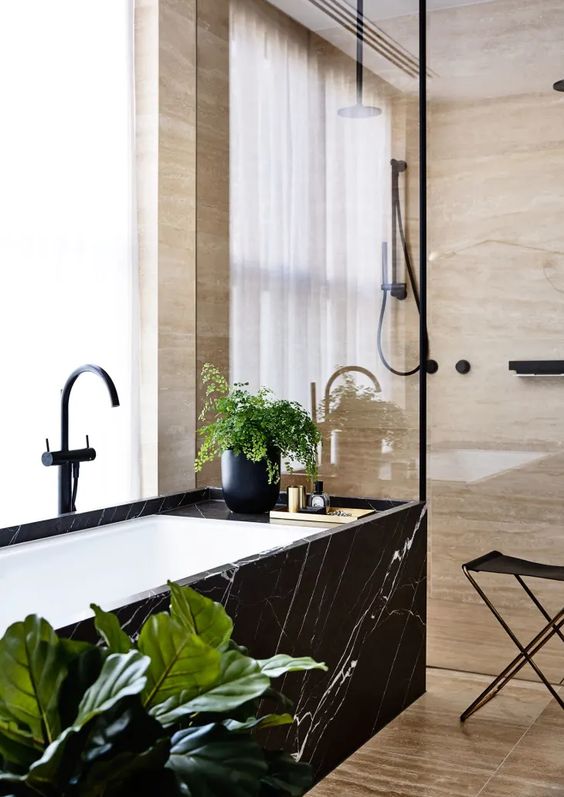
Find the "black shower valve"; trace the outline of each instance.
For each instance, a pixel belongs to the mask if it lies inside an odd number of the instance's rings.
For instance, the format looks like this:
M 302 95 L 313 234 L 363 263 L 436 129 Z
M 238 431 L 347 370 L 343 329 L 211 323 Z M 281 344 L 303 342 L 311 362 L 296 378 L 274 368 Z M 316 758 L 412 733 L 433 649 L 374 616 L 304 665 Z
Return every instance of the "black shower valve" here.
M 390 295 L 394 298 L 399 300 L 403 300 L 407 298 L 407 283 L 382 283 L 381 288 L 384 291 L 389 291 Z
M 455 366 L 457 372 L 463 375 L 468 374 L 471 369 L 471 365 L 469 361 L 464 359 L 460 359 Z
M 436 374 L 439 369 L 439 365 L 437 361 L 433 359 L 428 359 L 426 362 L 426 372 L 429 374 Z

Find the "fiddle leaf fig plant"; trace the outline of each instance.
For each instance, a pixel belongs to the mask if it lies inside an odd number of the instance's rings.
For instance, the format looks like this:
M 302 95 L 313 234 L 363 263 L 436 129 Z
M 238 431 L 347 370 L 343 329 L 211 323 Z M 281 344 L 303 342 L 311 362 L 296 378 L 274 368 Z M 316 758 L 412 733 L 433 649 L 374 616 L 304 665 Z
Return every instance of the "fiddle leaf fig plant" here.
M 242 454 L 253 462 L 267 461 L 269 483 L 276 483 L 280 478 L 279 465 L 270 459 L 269 452 L 279 451 L 288 472 L 293 472 L 292 461 L 301 462 L 311 480 L 316 478 L 317 472 L 317 449 L 321 436 L 315 424 L 305 409 L 297 402 L 285 400 L 275 400 L 270 389 L 262 387 L 254 394 L 249 391 L 247 383 L 235 383 L 232 387 L 217 368 L 207 362 L 203 367 L 201 376 L 205 389 L 206 399 L 199 420 L 206 423 L 198 430 L 202 441 L 195 463 L 195 470 L 200 471 L 205 463 L 215 460 L 226 450 L 232 450 L 236 454 Z
M 222 606 L 192 590 L 170 582 L 171 610 L 148 617 L 135 643 L 120 626 L 117 616 L 93 605 L 96 627 L 103 643 L 99 646 L 60 638 L 46 620 L 33 615 L 9 627 L 0 643 L 0 794 L 15 797 L 123 797 L 127 795 L 170 797 L 300 797 L 311 785 L 311 769 L 288 754 L 264 750 L 254 732 L 260 729 L 293 723 L 292 714 L 276 710 L 288 702 L 271 688 L 271 680 L 290 672 L 327 668 L 310 658 L 294 658 L 281 654 L 267 660 L 255 660 L 231 639 L 233 624 Z

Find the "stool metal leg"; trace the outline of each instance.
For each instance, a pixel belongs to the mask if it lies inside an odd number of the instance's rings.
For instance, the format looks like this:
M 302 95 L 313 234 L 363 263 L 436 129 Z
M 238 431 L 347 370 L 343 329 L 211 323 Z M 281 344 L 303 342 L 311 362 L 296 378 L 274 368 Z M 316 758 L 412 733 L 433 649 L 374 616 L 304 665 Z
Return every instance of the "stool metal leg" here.
M 527 663 L 527 659 L 520 652 L 465 711 L 461 716 L 461 721 L 464 721 L 498 694 L 504 687 Z M 553 623 L 550 623 L 542 629 L 542 631 L 525 647 L 530 656 L 534 655 L 557 633 Z M 564 609 L 555 620 L 558 628 L 564 627 Z M 558 700 L 561 705 L 563 704 L 558 696 Z
M 524 647 L 473 577 L 470 574 L 466 567 L 462 567 L 463 571 L 479 595 L 519 650 L 519 654 L 494 680 L 465 711 L 461 716 L 461 722 L 465 720 L 499 693 L 504 686 L 515 676 L 526 663 L 530 664 L 546 687 L 562 708 L 564 708 L 564 702 L 532 658 L 556 633 L 563 637 L 559 630 L 564 624 L 564 608 L 555 618 L 547 617 L 549 623 Z M 545 613 L 544 607 L 540 610 Z
M 543 615 L 547 621 L 551 622 L 552 620 L 550 615 L 533 592 L 528 585 L 521 576 L 517 575 L 515 577 L 523 589 L 528 595 L 539 610 Z M 561 640 L 564 642 L 564 636 L 558 628 L 557 633 Z

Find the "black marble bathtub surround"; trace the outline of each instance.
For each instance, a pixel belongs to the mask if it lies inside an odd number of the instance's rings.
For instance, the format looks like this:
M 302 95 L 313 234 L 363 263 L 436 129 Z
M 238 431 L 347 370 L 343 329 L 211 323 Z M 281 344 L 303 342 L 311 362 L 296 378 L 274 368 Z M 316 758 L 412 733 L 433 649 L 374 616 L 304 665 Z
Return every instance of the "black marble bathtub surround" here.
M 295 702 L 297 721 L 289 730 L 279 729 L 269 734 L 268 744 L 288 750 L 313 763 L 317 779 L 321 779 L 425 691 L 426 589 L 426 513 L 423 505 L 415 502 L 386 509 L 378 514 L 316 533 L 287 547 L 258 555 L 219 569 L 180 581 L 221 602 L 234 620 L 234 638 L 259 659 L 281 652 L 293 655 L 310 655 L 327 663 L 330 671 L 289 675 L 276 685 Z M 148 616 L 169 607 L 169 591 L 164 586 L 116 611 L 128 634 L 135 636 Z M 91 618 L 62 630 L 63 634 L 79 639 L 97 639 Z M 207 495 L 192 504 L 194 512 L 209 510 L 218 502 Z
M 162 496 L 89 511 L 66 514 L 56 517 L 4 528 L 0 529 L 0 548 L 19 543 L 28 542 L 72 532 L 80 531 L 149 515 L 166 513 L 182 508 L 195 506 L 194 516 L 204 515 L 198 508 L 203 504 L 208 504 L 208 512 L 205 516 L 221 519 L 255 520 L 261 522 L 268 522 L 268 516 L 232 515 L 222 502 L 222 492 L 220 488 L 206 487 L 166 496 Z M 335 502 L 344 507 L 355 506 L 373 508 L 380 511 L 399 505 L 403 502 L 357 498 L 334 498 Z M 285 492 L 280 494 L 279 506 L 287 504 Z M 221 502 L 221 507 L 217 504 L 213 514 L 209 501 Z

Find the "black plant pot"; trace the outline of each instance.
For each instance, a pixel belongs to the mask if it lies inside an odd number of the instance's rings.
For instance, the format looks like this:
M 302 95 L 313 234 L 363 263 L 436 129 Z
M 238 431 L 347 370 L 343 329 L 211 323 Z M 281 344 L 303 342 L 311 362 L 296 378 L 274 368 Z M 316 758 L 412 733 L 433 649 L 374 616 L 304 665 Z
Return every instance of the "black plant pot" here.
M 221 463 L 222 485 L 225 503 L 231 511 L 244 514 L 256 514 L 265 513 L 271 510 L 277 502 L 280 490 L 280 480 L 270 485 L 268 481 L 267 459 L 255 463 L 242 454 L 236 454 L 231 450 L 227 450 L 222 454 Z M 280 467 L 280 455 L 278 451 L 269 453 L 269 460 Z

